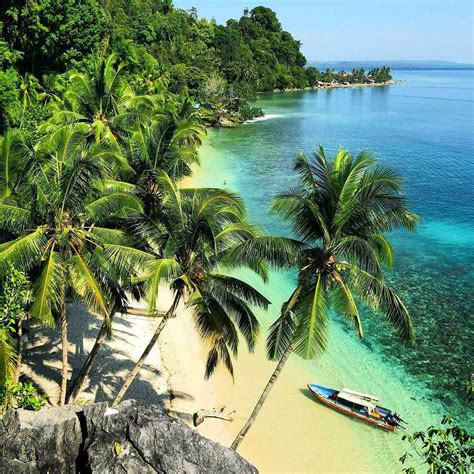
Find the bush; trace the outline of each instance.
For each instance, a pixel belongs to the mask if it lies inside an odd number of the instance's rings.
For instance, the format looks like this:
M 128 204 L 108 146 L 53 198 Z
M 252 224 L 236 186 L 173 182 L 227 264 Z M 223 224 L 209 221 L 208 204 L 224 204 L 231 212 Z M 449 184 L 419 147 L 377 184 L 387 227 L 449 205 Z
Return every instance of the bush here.
M 0 387 L 0 412 L 10 408 L 22 408 L 27 410 L 36 411 L 40 410 L 48 398 L 47 394 L 40 395 L 31 382 L 15 384 L 8 380 L 6 384 Z
M 249 105 L 244 105 L 240 110 L 240 114 L 242 118 L 243 121 L 251 120 L 257 117 L 260 117 L 264 115 L 264 113 L 262 109 L 258 107 L 253 107 Z
M 450 473 L 460 473 L 458 474 L 470 473 L 473 467 L 472 460 L 474 453 L 474 438 L 464 429 L 456 425 L 452 418 L 445 416 L 442 420 L 442 424 L 447 428 L 436 428 L 432 426 L 425 431 L 421 431 L 417 432 L 412 435 L 405 435 L 402 439 L 408 441 L 424 465 L 428 467 L 426 472 L 439 474 Z M 406 453 L 399 459 L 404 465 L 409 458 L 413 458 L 413 454 Z M 407 467 L 403 471 L 408 474 L 413 474 L 416 472 L 414 467 Z

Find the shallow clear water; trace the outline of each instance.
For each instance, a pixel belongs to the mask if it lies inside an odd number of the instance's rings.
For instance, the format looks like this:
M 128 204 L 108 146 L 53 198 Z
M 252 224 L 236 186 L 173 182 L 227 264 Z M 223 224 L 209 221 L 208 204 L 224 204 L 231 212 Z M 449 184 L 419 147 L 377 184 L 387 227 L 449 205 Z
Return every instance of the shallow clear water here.
M 257 101 L 267 114 L 266 118 L 235 129 L 211 131 L 202 151 L 202 163 L 193 180 L 202 185 L 225 186 L 243 195 L 252 219 L 271 234 L 288 233 L 282 222 L 266 212 L 272 197 L 293 182 L 293 159 L 299 149 L 309 153 L 321 143 L 329 154 L 343 146 L 355 152 L 367 148 L 375 152 L 383 161 L 403 173 L 412 208 L 424 218 L 416 234 L 396 232 L 391 237 L 396 249 L 396 264 L 388 278 L 409 305 L 417 332 L 417 344 L 409 348 L 401 346 L 385 324 L 373 315 L 365 313 L 365 341 L 359 342 L 351 329 L 338 320 L 332 325 L 329 353 L 316 363 L 299 362 L 316 383 L 323 382 L 337 386 L 344 383 L 354 389 L 378 393 L 386 404 L 412 417 L 412 427 L 421 428 L 440 419 L 445 412 L 457 416 L 462 424 L 473 428 L 472 407 L 468 407 L 462 391 L 474 370 L 474 319 L 472 315 L 474 288 L 474 71 L 396 71 L 395 76 L 404 82 L 397 86 L 265 94 Z M 280 303 L 294 284 L 291 274 L 273 280 L 274 304 Z M 274 315 L 270 313 L 265 318 L 273 319 Z

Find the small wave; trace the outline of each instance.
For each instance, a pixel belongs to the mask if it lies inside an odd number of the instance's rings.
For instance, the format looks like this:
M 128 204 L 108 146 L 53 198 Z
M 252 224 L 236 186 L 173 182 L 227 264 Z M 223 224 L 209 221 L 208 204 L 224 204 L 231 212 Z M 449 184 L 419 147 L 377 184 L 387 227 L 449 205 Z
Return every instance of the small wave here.
M 251 120 L 246 121 L 245 123 L 252 123 L 256 122 L 265 121 L 273 119 L 280 118 L 284 117 L 284 115 L 274 114 L 267 114 L 263 116 L 255 118 Z

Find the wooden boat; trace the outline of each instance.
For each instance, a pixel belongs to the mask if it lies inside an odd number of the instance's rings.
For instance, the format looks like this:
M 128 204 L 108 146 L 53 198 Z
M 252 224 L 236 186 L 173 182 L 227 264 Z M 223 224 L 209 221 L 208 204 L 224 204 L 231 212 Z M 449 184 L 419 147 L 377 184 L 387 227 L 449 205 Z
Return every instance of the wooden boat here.
M 354 391 L 349 389 L 337 390 L 313 384 L 307 384 L 308 388 L 317 399 L 326 405 L 347 415 L 354 417 L 371 424 L 394 432 L 397 425 L 400 425 L 396 418 L 393 418 L 393 412 L 389 409 L 377 406 L 378 398 L 374 396 Z

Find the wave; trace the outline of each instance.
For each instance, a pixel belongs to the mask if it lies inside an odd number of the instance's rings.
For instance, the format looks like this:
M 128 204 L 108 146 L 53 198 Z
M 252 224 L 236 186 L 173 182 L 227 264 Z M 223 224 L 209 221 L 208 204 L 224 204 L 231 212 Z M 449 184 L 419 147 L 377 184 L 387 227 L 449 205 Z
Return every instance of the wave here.
M 247 121 L 245 122 L 246 124 L 251 123 L 257 122 L 270 120 L 284 117 L 284 115 L 278 114 L 265 114 L 264 116 L 255 118 Z

